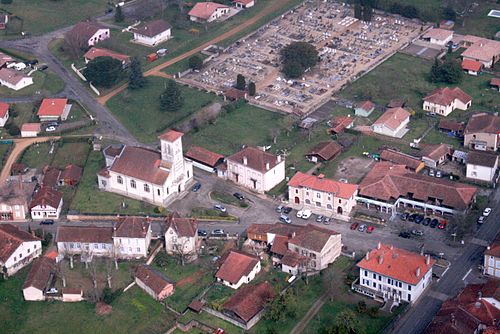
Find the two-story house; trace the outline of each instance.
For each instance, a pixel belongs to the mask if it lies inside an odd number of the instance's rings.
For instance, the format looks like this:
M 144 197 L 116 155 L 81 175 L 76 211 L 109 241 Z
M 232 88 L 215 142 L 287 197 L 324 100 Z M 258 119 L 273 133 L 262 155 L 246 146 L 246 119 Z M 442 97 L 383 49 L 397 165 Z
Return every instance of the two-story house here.
M 198 256 L 198 252 L 200 248 L 200 240 L 198 237 L 198 223 L 196 219 L 190 218 L 181 218 L 176 212 L 166 218 L 165 235 L 165 248 L 167 253 L 180 256 L 182 261 L 189 262 L 195 260 Z
M 500 116 L 484 113 L 478 113 L 480 114 L 475 114 L 469 119 L 464 132 L 464 146 L 474 150 L 490 150 L 497 151 L 500 144 L 499 138 L 500 128 Z
M 236 183 L 259 193 L 263 193 L 273 188 L 285 179 L 285 161 L 280 155 L 276 156 L 254 147 L 247 147 L 230 156 L 226 159 L 227 165 L 227 175 L 228 179 Z
M 0 188 L 0 221 L 13 220 L 23 220 L 27 218 L 29 211 L 28 206 L 31 200 L 36 184 L 35 182 L 26 183 L 22 182 L 5 182 Z
M 231 250 L 224 255 L 220 261 L 221 264 L 215 276 L 218 282 L 237 290 L 242 284 L 251 282 L 261 270 L 260 259 L 256 256 L 243 252 L 235 250 Z
M 484 255 L 483 274 L 493 276 L 500 279 L 500 237 L 497 237 L 492 244 L 488 246 L 486 251 Z
M 91 225 L 89 226 L 58 226 L 55 240 L 59 254 L 72 256 L 73 255 L 81 255 L 89 261 L 91 260 L 93 256 L 114 257 L 115 253 L 113 246 L 113 228 L 109 227 L 99 227 Z
M 2 224 L 0 227 L 0 265 L 1 273 L 7 276 L 10 276 L 14 274 L 19 270 L 29 264 L 32 260 L 41 255 L 42 249 L 41 240 L 27 232 L 21 230 L 15 226 L 10 224 Z
M 152 235 L 151 226 L 149 219 L 141 217 L 126 217 L 119 220 L 113 228 L 113 242 L 115 251 L 119 258 L 138 258 L 147 257 Z
M 466 164 L 466 177 L 473 180 L 483 181 L 488 182 L 492 182 L 495 180 L 498 168 L 498 162 L 499 158 L 496 153 L 490 152 L 470 151 L 468 154 Z
M 31 202 L 29 208 L 31 213 L 31 217 L 33 220 L 54 219 L 58 219 L 62 209 L 63 203 L 63 198 L 62 193 L 50 187 L 42 187 L 34 194 Z
M 472 98 L 458 87 L 451 88 L 447 87 L 443 87 L 435 90 L 428 95 L 423 99 L 423 110 L 427 111 L 443 116 L 448 116 L 454 109 L 466 110 L 470 107 L 472 102 Z
M 359 281 L 352 286 L 353 290 L 376 299 L 384 301 L 392 300 L 397 303 L 404 301 L 405 302 L 414 303 L 420 296 L 426 287 L 430 286 L 432 279 L 432 267 L 435 261 L 431 259 L 429 255 L 423 255 L 396 248 L 392 246 L 379 243 L 376 248 L 366 253 L 366 256 L 357 265 L 359 268 Z

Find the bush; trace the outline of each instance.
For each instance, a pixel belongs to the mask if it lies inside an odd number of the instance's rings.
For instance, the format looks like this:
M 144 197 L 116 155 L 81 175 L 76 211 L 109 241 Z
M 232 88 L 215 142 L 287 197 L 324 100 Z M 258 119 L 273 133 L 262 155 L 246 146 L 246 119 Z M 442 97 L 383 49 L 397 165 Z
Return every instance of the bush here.
M 318 60 L 318 53 L 316 49 L 312 44 L 305 42 L 294 42 L 283 48 L 280 52 L 282 64 L 283 65 L 282 69 L 285 75 L 291 78 L 297 78 L 301 76 L 307 68 L 313 67 L 317 64 Z
M 363 300 L 362 300 L 358 302 L 357 307 L 357 311 L 358 313 L 362 313 L 366 312 L 367 308 L 367 305 L 365 301 Z
M 168 258 L 167 254 L 163 252 L 159 252 L 156 256 L 154 261 L 156 265 L 157 265 L 162 268 L 167 266 L 168 262 Z
M 113 86 L 121 77 L 123 73 L 122 63 L 118 60 L 108 56 L 98 57 L 90 61 L 84 71 L 84 76 L 94 85 L 100 87 L 104 87 L 108 88 Z
M 102 301 L 107 304 L 109 305 L 110 304 L 118 297 L 123 293 L 123 289 L 119 289 L 114 292 L 109 288 L 107 287 L 103 289 L 102 297 Z
M 20 134 L 20 130 L 18 126 L 14 124 L 12 124 L 8 129 L 8 131 L 9 135 L 14 136 L 16 136 Z
M 367 312 L 370 317 L 375 318 L 377 316 L 379 309 L 378 307 L 370 307 L 367 311 L 369 312 Z
M 188 61 L 189 65 L 189 69 L 190 68 L 193 70 L 201 70 L 203 66 L 203 60 L 197 55 L 193 55 L 195 56 L 190 57 Z

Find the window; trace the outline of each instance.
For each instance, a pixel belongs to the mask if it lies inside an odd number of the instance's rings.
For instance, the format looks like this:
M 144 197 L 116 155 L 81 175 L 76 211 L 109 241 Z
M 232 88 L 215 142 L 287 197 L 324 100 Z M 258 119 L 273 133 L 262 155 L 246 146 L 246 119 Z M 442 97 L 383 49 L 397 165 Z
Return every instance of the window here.
M 107 183 L 105 180 L 102 180 L 101 183 L 103 187 L 106 187 Z
M 135 190 L 136 186 L 136 181 L 135 180 L 131 180 L 130 183 L 131 188 L 134 188 Z
M 28 249 L 27 251 L 28 255 L 30 253 L 30 249 Z
M 411 291 L 411 285 L 408 285 L 408 291 Z
M 341 198 L 340 200 L 339 198 L 339 204 L 343 203 L 342 202 Z
M 144 191 L 149 193 L 150 192 L 150 188 L 148 184 L 144 184 Z
M 368 276 L 368 273 L 365 269 L 365 276 Z
M 408 301 L 411 301 L 411 294 L 408 294 Z
M 139 247 L 137 247 L 137 252 L 141 253 L 139 252 L 141 252 L 141 248 Z
M 373 282 L 373 287 L 376 288 L 376 282 Z
M 320 199 L 321 198 L 321 194 L 322 193 L 318 192 L 316 193 L 316 197 Z
M 157 195 L 160 196 L 161 195 L 160 190 L 161 189 L 157 189 Z M 167 195 L 168 193 L 168 187 L 167 189 Z
M 373 278 L 376 279 L 376 275 L 377 274 L 373 273 Z
M 119 184 L 123 184 L 123 178 L 121 176 L 117 176 L 117 181 Z
M 378 275 L 379 282 L 380 281 L 382 281 L 382 279 L 381 275 Z

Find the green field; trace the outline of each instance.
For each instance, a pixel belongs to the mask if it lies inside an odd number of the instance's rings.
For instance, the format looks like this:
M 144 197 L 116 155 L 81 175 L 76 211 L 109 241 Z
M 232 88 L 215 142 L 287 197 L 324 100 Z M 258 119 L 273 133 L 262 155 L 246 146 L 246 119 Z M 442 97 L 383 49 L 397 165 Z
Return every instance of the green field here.
M 12 97 L 31 96 L 38 95 L 43 96 L 52 95 L 57 93 L 61 91 L 64 87 L 64 83 L 58 76 L 53 73 L 49 71 L 35 71 L 31 76 L 33 79 L 33 84 L 22 89 L 17 91 L 3 86 L 0 89 L 0 96 L 7 97 Z
M 51 165 L 59 168 L 63 168 L 68 164 L 72 163 L 83 167 L 85 163 L 90 147 L 87 142 L 73 142 L 63 143 L 59 141 L 53 144 L 47 143 L 43 143 L 35 144 L 27 148 L 25 152 L 23 152 L 20 162 L 21 162 L 32 168 L 42 168 L 47 165 Z M 51 147 L 53 148 L 51 153 Z
M 7 154 L 10 150 L 12 146 L 13 145 L 7 144 L 0 144 L 0 170 L 2 169 L 4 161 L 8 158 Z

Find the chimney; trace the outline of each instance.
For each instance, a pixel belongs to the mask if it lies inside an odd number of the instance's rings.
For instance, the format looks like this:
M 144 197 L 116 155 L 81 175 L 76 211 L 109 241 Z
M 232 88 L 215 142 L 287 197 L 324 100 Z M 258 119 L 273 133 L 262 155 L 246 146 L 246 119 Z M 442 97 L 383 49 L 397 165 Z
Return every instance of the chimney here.
M 243 164 L 246 166 L 248 162 L 247 158 L 245 155 L 243 158 Z
M 384 259 L 383 255 L 380 255 L 378 258 L 378 262 L 379 264 L 383 264 Z
M 395 259 L 398 257 L 398 254 L 395 252 L 392 253 L 392 258 Z
M 296 236 L 296 232 L 292 232 L 291 234 L 291 238 L 294 238 Z
M 426 265 L 430 265 L 430 255 L 427 254 L 426 257 L 425 261 Z
M 320 179 L 324 179 L 325 175 L 324 177 L 324 173 L 323 175 L 322 173 L 318 175 L 319 180 Z
M 380 249 L 381 247 L 381 243 L 379 242 L 378 241 L 377 249 Z
M 392 245 L 390 245 L 390 250 L 394 250 L 394 246 Z
M 281 161 L 281 155 L 278 155 L 277 158 L 277 162 L 280 163 Z
M 416 272 L 416 277 L 420 277 L 420 267 L 417 267 Z
M 270 165 L 269 162 L 266 162 L 266 170 L 269 170 L 270 169 Z
M 369 250 L 366 254 L 365 259 L 368 260 L 369 260 Z

